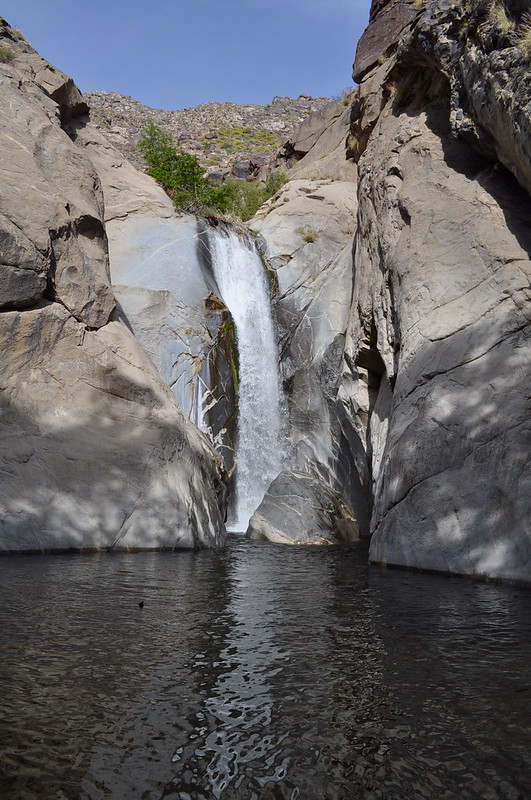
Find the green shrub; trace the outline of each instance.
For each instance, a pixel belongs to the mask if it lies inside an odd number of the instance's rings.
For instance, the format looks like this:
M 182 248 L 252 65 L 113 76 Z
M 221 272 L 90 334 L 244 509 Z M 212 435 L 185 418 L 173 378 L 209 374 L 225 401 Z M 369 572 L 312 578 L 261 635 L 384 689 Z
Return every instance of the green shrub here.
M 226 179 L 224 185 L 227 189 L 230 198 L 227 205 L 226 212 L 235 217 L 245 221 L 251 219 L 261 206 L 281 188 L 289 180 L 285 172 L 272 172 L 265 182 L 257 180 L 240 180 L 230 177 Z
M 267 150 L 278 146 L 281 142 L 281 137 L 275 133 L 262 129 L 256 129 L 239 127 L 223 126 L 214 131 L 216 150 L 222 149 L 228 152 L 249 152 L 255 150 Z
M 286 172 L 279 170 L 270 174 L 266 180 L 264 186 L 266 195 L 267 195 L 266 199 L 268 199 L 278 192 L 282 186 L 286 184 L 289 179 Z
M 502 35 L 507 36 L 515 29 L 515 23 L 508 16 L 505 8 L 501 4 L 500 6 L 493 4 L 489 10 L 489 18 L 492 23 Z
M 149 167 L 148 172 L 166 191 L 178 208 L 193 212 L 217 211 L 223 213 L 227 211 L 231 193 L 225 185 L 215 185 L 206 178 L 204 170 L 197 157 L 182 150 L 176 146 L 170 133 L 163 130 L 150 121 L 144 128 L 139 144 L 140 149 Z
M 0 63 L 8 63 L 12 61 L 15 57 L 13 52 L 7 48 L 0 46 Z
M 246 181 L 229 178 L 220 183 L 214 183 L 207 178 L 203 167 L 196 156 L 188 153 L 177 147 L 170 133 L 160 128 L 151 121 L 144 127 L 139 144 L 139 148 L 148 164 L 148 172 L 165 190 L 179 209 L 195 213 L 207 213 L 231 215 L 245 221 L 251 218 L 262 204 L 278 190 L 287 180 L 286 174 L 281 172 L 272 173 L 264 183 L 258 180 Z

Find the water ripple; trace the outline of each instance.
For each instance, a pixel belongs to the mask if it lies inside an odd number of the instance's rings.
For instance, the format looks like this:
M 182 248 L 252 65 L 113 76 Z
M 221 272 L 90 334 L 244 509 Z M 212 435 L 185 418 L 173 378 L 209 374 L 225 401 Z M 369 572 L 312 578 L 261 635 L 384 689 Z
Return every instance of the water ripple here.
M 2 558 L 0 618 L 0 800 L 350 800 L 529 800 L 531 781 L 531 592 L 505 587 L 367 568 L 361 549 L 310 549 L 251 545 L 238 538 L 222 553 L 204 553 Z

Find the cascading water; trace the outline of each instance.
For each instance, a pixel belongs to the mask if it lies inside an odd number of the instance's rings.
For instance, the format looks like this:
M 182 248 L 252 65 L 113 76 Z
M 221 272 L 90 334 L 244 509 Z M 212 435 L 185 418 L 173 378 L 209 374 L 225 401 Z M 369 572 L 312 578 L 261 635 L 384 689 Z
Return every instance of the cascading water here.
M 232 229 L 209 231 L 210 248 L 214 273 L 222 299 L 231 313 L 235 325 L 238 344 L 239 363 L 238 414 L 238 437 L 236 449 L 236 492 L 233 518 L 228 521 L 228 530 L 245 532 L 250 517 L 261 501 L 269 485 L 282 469 L 283 456 L 282 451 L 281 396 L 277 349 L 267 284 L 261 259 L 254 246 L 246 244 Z

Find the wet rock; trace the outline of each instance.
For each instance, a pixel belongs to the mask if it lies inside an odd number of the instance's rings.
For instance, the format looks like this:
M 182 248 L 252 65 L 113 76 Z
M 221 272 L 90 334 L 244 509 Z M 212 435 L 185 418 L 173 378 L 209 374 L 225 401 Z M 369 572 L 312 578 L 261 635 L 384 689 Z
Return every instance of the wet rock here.
M 322 482 L 307 474 L 287 470 L 280 473 L 270 486 L 262 502 L 251 518 L 246 536 L 254 541 L 267 541 L 284 544 L 325 545 L 334 545 L 351 543 L 359 539 L 358 527 L 354 516 L 345 499 Z
M 293 455 L 292 466 L 298 471 L 311 473 L 345 495 L 354 510 L 361 532 L 369 533 L 369 502 L 370 480 L 365 464 L 365 454 L 353 418 L 344 413 L 341 399 L 338 394 L 345 336 L 349 325 L 353 281 L 352 252 L 357 210 L 356 184 L 352 182 L 325 180 L 293 180 L 259 211 L 250 224 L 267 242 L 265 254 L 275 273 L 278 291 L 274 301 L 274 309 L 279 328 L 279 346 L 281 357 L 281 372 L 287 397 Z
M 210 299 L 217 291 L 209 262 L 208 240 L 202 223 L 190 215 L 176 213 L 171 200 L 152 178 L 136 170 L 106 138 L 86 119 L 80 119 L 69 125 L 69 132 L 75 142 L 89 157 L 100 178 L 105 202 L 105 224 L 109 245 L 111 275 L 120 315 L 149 354 L 186 415 L 209 435 L 224 458 L 228 469 L 232 468 L 235 430 L 235 402 L 232 372 L 226 349 L 229 318 L 225 307 L 213 304 Z

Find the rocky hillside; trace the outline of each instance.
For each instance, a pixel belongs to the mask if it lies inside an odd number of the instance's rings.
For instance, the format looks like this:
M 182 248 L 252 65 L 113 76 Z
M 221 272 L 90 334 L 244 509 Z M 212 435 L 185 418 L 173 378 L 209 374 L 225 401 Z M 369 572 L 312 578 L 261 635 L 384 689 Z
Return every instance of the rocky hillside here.
M 171 132 L 183 149 L 196 155 L 210 172 L 229 169 L 235 162 L 252 159 L 256 162 L 271 159 L 279 148 L 289 138 L 293 131 L 307 116 L 331 102 L 328 98 L 312 98 L 304 94 L 294 99 L 287 97 L 275 97 L 270 105 L 262 106 L 253 104 L 241 105 L 230 103 L 211 102 L 181 110 L 166 110 L 150 108 L 134 99 L 111 92 L 95 91 L 83 95 L 91 110 L 91 120 L 114 145 L 133 163 L 141 168 L 144 164 L 136 147 L 143 127 L 149 119 L 162 128 Z

